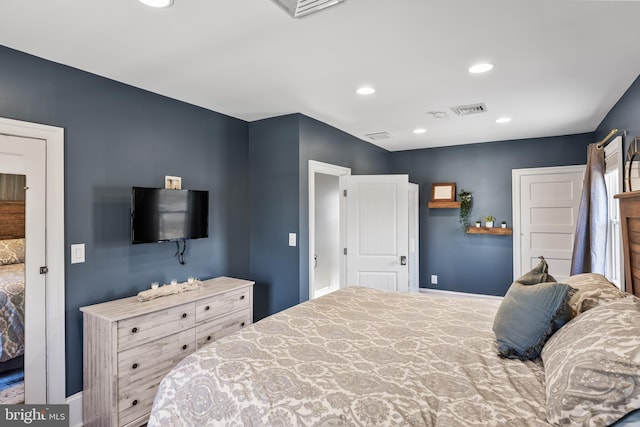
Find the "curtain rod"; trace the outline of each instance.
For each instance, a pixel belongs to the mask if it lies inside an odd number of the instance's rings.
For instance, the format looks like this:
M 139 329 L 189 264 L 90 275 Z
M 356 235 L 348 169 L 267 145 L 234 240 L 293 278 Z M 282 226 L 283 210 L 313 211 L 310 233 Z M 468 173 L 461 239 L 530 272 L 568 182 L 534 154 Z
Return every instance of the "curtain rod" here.
M 600 149 L 604 147 L 619 131 L 618 129 L 612 129 L 609 134 L 602 139 L 597 145 L 597 148 Z M 622 130 L 623 133 L 626 137 L 626 130 Z

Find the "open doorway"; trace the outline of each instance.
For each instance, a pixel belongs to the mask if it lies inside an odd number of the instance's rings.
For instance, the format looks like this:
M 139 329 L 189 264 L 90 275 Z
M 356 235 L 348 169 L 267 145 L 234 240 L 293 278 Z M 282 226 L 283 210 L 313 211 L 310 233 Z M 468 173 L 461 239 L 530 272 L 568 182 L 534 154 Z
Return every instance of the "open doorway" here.
M 26 183 L 17 185 L 25 189 L 24 262 L 25 291 L 24 302 L 25 319 L 24 346 L 24 403 L 65 403 L 65 374 L 64 245 L 64 130 L 60 128 L 8 119 L 0 118 L 0 173 L 26 176 Z
M 337 290 L 340 285 L 341 266 L 342 258 L 339 253 L 342 246 L 341 235 L 340 189 L 339 184 L 340 176 L 350 175 L 352 171 L 348 168 L 310 160 L 309 165 L 309 293 L 309 300 Z

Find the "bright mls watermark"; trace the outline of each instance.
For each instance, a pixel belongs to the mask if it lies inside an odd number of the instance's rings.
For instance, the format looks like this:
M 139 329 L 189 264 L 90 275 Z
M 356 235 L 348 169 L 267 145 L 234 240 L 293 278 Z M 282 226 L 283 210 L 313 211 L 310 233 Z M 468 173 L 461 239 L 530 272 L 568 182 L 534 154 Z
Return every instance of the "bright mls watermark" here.
M 69 408 L 68 404 L 48 405 L 15 404 L 17 405 L 0 405 L 0 425 L 9 427 L 14 426 L 26 426 L 69 427 Z

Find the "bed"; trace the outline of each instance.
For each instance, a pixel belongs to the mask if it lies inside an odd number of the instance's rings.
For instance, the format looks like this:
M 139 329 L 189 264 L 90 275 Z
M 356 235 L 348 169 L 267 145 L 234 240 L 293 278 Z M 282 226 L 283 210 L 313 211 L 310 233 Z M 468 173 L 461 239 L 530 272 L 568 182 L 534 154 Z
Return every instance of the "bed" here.
M 349 287 L 280 312 L 216 342 L 183 359 L 162 381 L 156 396 L 148 426 L 250 425 L 255 426 L 368 426 L 372 425 L 455 426 L 524 426 L 573 425 L 638 425 L 640 401 L 640 299 L 621 293 L 598 274 L 574 277 L 571 284 L 558 284 L 544 270 L 528 285 L 516 280 L 503 300 L 396 293 L 360 287 Z M 509 304 L 515 301 L 516 313 L 523 313 L 513 287 L 525 291 L 562 288 L 552 321 L 558 323 L 557 312 L 569 313 L 565 323 L 544 331 L 544 346 L 537 345 L 538 355 L 505 351 L 499 322 L 510 315 Z M 535 306 L 534 315 L 543 310 Z M 527 301 L 537 298 L 527 294 Z M 518 325 L 533 323 L 518 321 Z
M 21 357 L 24 353 L 24 292 L 25 288 L 24 269 L 24 239 L 6 239 L 0 241 L 0 372 L 21 367 Z

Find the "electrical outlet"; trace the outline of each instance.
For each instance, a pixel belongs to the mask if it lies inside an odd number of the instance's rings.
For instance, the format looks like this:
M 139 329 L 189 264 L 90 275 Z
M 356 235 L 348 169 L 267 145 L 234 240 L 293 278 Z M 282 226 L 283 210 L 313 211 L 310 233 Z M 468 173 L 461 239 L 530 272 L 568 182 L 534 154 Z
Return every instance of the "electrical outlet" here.
M 297 245 L 296 238 L 296 233 L 289 233 L 289 246 L 294 247 Z
M 436 275 L 431 275 L 431 284 L 436 285 L 438 284 L 438 276 Z

